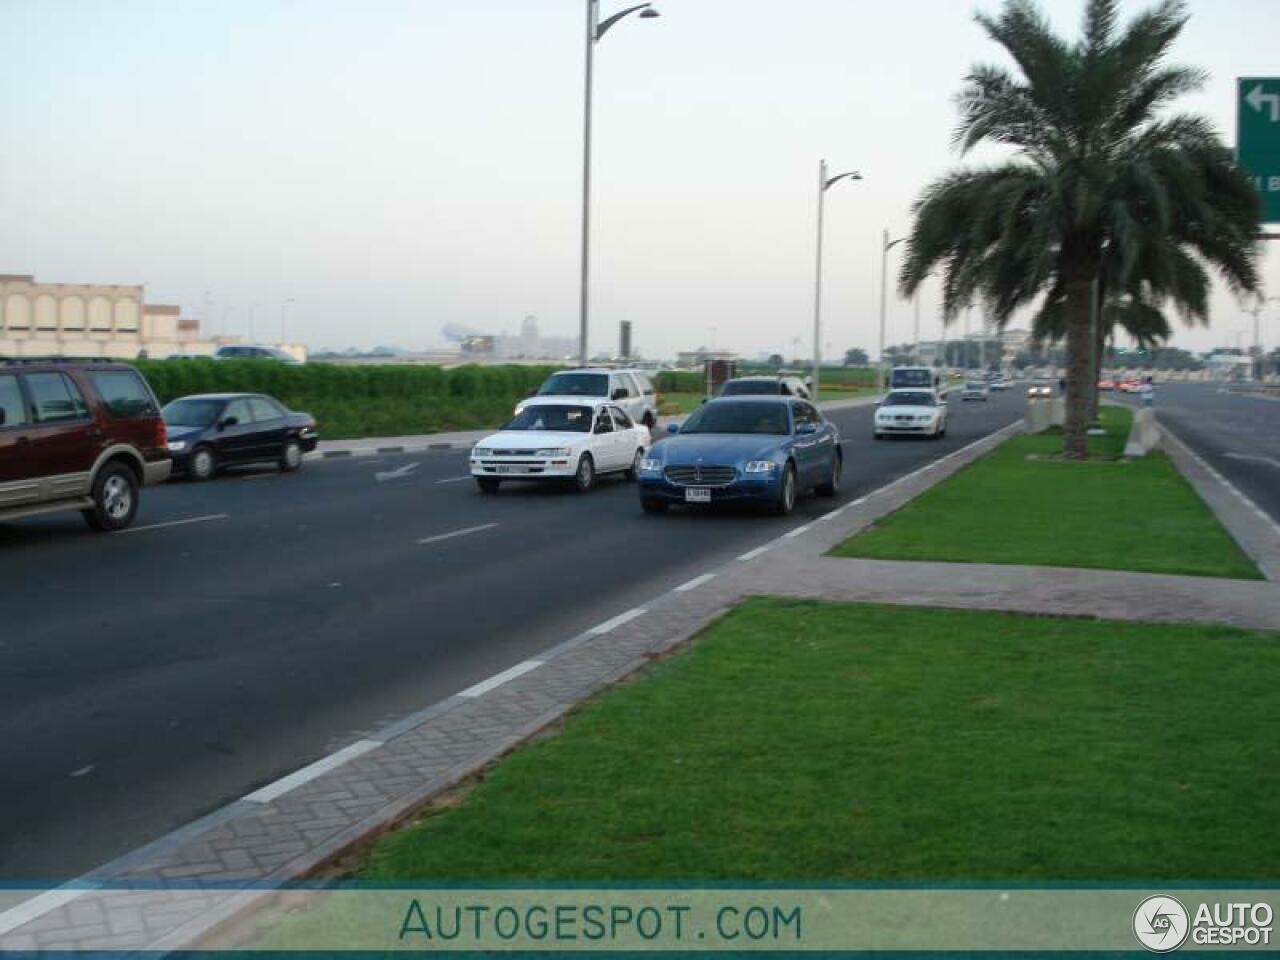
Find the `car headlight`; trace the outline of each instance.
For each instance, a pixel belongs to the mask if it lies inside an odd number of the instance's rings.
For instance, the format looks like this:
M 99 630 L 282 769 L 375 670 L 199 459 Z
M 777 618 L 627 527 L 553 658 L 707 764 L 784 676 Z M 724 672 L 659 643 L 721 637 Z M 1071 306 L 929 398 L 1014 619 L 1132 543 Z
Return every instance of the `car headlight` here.
M 539 457 L 548 457 L 552 458 L 563 457 L 569 457 L 571 449 L 564 447 L 558 448 L 544 448 L 536 451 L 535 455 Z
M 663 468 L 663 461 L 653 458 L 645 458 L 641 460 L 640 469 L 642 472 L 653 473 L 661 472 Z
M 933 414 L 926 414 L 924 415 L 917 415 L 915 419 L 917 422 L 926 423 L 933 419 Z
M 472 457 L 488 457 L 492 455 L 492 450 L 489 448 L 477 447 L 472 450 Z
M 171 452 L 180 452 L 186 449 L 187 445 L 187 442 L 183 440 L 176 440 L 167 442 L 167 449 Z
M 768 460 L 754 460 L 746 463 L 745 468 L 745 472 L 749 474 L 754 473 L 768 473 L 776 471 L 778 467 L 774 461 Z

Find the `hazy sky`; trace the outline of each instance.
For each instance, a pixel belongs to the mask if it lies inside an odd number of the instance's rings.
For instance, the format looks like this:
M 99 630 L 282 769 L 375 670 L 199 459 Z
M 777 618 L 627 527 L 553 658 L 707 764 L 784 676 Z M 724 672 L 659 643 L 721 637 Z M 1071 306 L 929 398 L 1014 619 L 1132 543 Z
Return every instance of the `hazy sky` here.
M 289 333 L 313 346 L 438 345 L 445 322 L 515 333 L 524 314 L 536 314 L 544 334 L 576 334 L 584 0 L 0 0 L 5 27 L 0 42 L 0 270 L 63 282 L 146 283 L 150 301 L 179 303 L 200 317 L 208 290 L 213 331 L 248 334 L 252 314 L 258 340 L 278 337 L 282 300 L 290 297 Z M 997 10 L 994 0 L 661 0 L 661 20 L 627 19 L 597 48 L 593 349 L 616 343 L 618 320 L 633 320 L 636 342 L 652 356 L 709 344 L 753 352 L 810 348 L 816 163 L 824 155 L 836 170 L 859 168 L 866 180 L 838 185 L 828 196 L 826 335 L 832 354 L 877 344 L 880 230 L 907 231 L 911 203 L 926 181 L 961 162 L 950 148 L 954 94 L 970 64 L 999 58 L 970 17 L 975 9 Z M 1193 16 L 1175 58 L 1210 70 L 1210 86 L 1183 106 L 1208 113 L 1233 140 L 1235 76 L 1277 73 L 1271 31 L 1276 0 L 1192 0 Z M 1215 300 L 1212 330 L 1179 333 L 1174 343 L 1198 350 L 1233 341 L 1252 323 L 1225 293 Z M 1047 0 L 1044 6 L 1059 29 L 1075 31 L 1083 0 Z M 891 299 L 889 343 L 911 338 L 912 307 Z M 922 297 L 922 336 L 938 335 L 935 291 Z M 1280 340 L 1280 304 L 1271 304 L 1263 329 L 1268 347 Z M 1280 250 L 1265 263 L 1269 290 L 1280 296 Z M 606 15 L 626 4 L 604 0 Z

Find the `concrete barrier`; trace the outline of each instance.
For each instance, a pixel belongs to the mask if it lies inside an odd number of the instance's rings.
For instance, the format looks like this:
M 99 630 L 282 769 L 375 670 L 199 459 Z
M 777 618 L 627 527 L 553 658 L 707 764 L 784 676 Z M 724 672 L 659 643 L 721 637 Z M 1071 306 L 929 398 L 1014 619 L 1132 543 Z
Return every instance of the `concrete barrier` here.
M 1054 426 L 1063 426 L 1065 422 L 1065 399 L 1059 397 L 1029 399 L 1025 418 L 1026 428 L 1029 433 L 1037 433 Z
M 1160 431 L 1154 415 L 1154 410 L 1149 407 L 1139 408 L 1135 413 L 1130 433 L 1124 451 L 1124 457 L 1144 457 L 1158 444 L 1160 437 Z

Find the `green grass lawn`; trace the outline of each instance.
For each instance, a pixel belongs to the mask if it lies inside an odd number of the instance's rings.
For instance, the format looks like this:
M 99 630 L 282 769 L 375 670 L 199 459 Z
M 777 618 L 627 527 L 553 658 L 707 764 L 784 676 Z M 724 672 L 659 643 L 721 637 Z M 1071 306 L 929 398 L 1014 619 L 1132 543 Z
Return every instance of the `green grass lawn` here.
M 362 875 L 376 881 L 616 881 L 1275 880 L 1280 859 L 1280 697 L 1280 636 L 1223 627 L 1150 625 L 801 601 L 755 600 L 735 610 L 690 648 L 585 706 L 557 733 L 502 760 L 463 800 L 379 841 Z
M 1102 460 L 1079 463 L 1056 460 L 1030 461 L 1027 454 L 1059 454 L 1061 447 L 1060 432 L 1012 438 L 1001 447 L 836 549 L 836 556 L 888 559 L 1047 565 L 1254 579 L 1262 579 L 1258 571 L 1161 451 L 1131 462 L 1114 460 L 1122 453 L 1131 420 L 1129 409 L 1103 406 L 1102 418 L 1109 435 L 1090 439 L 1090 450 Z

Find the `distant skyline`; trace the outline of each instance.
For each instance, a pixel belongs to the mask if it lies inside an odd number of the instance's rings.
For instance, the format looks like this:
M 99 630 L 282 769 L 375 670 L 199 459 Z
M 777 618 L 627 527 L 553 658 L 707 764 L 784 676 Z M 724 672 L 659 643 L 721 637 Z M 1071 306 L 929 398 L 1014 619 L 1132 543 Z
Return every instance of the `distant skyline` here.
M 446 323 L 510 334 L 532 313 L 545 336 L 576 336 L 584 0 L 251 0 L 0 0 L 6 26 L 0 47 L 0 104 L 5 120 L 0 165 L 0 273 L 31 273 L 48 282 L 143 283 L 152 302 L 177 303 L 213 332 L 276 339 L 286 299 L 289 334 L 315 348 L 441 345 Z M 828 194 L 824 323 L 832 362 L 851 347 L 877 352 L 881 230 L 900 236 L 910 228 L 910 205 L 927 182 L 964 162 L 950 147 L 955 95 L 970 65 L 1002 58 L 971 18 L 974 10 L 999 10 L 996 0 L 919 0 L 909 5 L 850 0 L 658 0 L 661 19 L 620 24 L 597 48 L 592 352 L 616 345 L 619 321 L 632 320 L 636 344 L 653 357 L 706 346 L 752 353 L 810 351 L 816 167 L 824 156 L 835 172 L 858 168 L 866 179 L 838 185 Z M 1236 76 L 1280 74 L 1261 32 L 1269 25 L 1275 0 L 1191 0 L 1192 18 L 1171 59 L 1210 71 L 1207 88 L 1177 106 L 1209 116 L 1233 144 Z M 1172 344 L 1199 351 L 1253 340 L 1248 307 L 1217 291 L 1209 330 L 1178 327 Z M 913 306 L 893 296 L 899 249 L 890 252 L 889 345 L 912 339 Z M 1056 29 L 1075 35 L 1084 0 L 1044 0 Z M 922 338 L 938 337 L 937 291 L 930 283 L 921 299 Z M 1268 296 L 1280 296 L 1280 250 L 1270 249 L 1262 266 Z M 1280 345 L 1280 303 L 1268 303 L 1262 326 L 1267 349 Z M 1126 17 L 1151 5 L 1147 0 L 1125 0 Z M 606 16 L 627 4 L 601 0 Z

